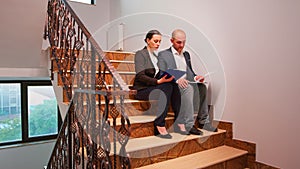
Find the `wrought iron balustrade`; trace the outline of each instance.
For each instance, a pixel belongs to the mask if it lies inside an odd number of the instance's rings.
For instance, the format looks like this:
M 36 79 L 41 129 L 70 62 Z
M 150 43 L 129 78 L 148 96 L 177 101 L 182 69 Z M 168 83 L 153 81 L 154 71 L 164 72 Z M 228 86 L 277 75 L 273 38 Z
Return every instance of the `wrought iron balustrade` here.
M 47 167 L 49 169 L 61 168 L 65 169 L 82 168 L 92 169 L 97 168 L 130 168 L 130 162 L 125 149 L 127 143 L 130 135 L 130 122 L 126 114 L 124 107 L 124 99 L 129 94 L 130 90 L 104 53 L 70 6 L 66 0 L 48 0 L 47 19 L 44 37 L 49 39 L 52 64 L 51 70 L 53 79 L 54 71 L 57 71 L 58 77 L 62 83 L 67 98 L 70 103 L 69 109 L 59 134 L 58 138 Z M 121 118 L 121 126 L 117 131 L 117 118 Z

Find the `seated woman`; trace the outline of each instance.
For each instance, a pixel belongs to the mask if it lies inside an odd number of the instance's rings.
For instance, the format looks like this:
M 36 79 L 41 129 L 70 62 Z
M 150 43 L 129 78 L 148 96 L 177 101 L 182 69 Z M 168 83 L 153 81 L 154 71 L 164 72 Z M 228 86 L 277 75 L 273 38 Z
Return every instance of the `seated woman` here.
M 167 78 L 167 75 L 160 77 L 161 73 L 158 67 L 157 63 L 158 61 L 157 56 L 155 53 L 160 46 L 161 38 L 161 33 L 156 30 L 150 30 L 146 35 L 145 42 L 148 44 L 144 48 L 136 52 L 135 57 L 135 68 L 136 74 L 134 82 L 133 87 L 137 92 L 135 98 L 139 100 L 146 100 L 153 99 L 158 100 L 158 105 L 156 114 L 157 116 L 154 121 L 154 135 L 163 138 L 167 138 L 169 139 L 173 137 L 167 132 L 165 125 L 165 119 L 167 115 L 168 109 L 170 101 L 176 118 L 178 116 L 180 109 L 180 92 L 176 83 L 172 83 L 173 77 Z M 178 128 L 181 133 L 188 133 L 185 129 L 184 123 L 180 121 L 184 119 L 179 119 L 174 123 L 176 123 L 175 127 Z

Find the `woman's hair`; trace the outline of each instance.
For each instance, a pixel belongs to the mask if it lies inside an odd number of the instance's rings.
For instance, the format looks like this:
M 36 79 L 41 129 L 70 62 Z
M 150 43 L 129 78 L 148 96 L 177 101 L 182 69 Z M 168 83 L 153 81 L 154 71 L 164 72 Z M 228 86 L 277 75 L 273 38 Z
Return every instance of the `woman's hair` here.
M 152 39 L 153 35 L 161 35 L 161 33 L 157 30 L 150 30 L 146 35 L 145 39 L 144 40 L 147 44 L 147 39 Z

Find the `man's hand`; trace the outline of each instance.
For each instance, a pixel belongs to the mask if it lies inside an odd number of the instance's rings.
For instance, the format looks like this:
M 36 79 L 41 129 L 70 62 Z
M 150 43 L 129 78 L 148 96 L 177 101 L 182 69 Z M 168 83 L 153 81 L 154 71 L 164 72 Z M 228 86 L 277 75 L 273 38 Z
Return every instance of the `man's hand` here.
M 188 81 L 186 80 L 187 79 L 181 78 L 177 80 L 177 82 L 180 88 L 187 88 L 188 86 Z
M 200 82 L 204 82 L 204 80 L 205 80 L 203 76 L 198 75 L 195 77 L 195 81 Z
M 165 76 L 164 76 L 158 80 L 157 79 L 157 84 L 163 84 L 161 83 L 171 82 L 174 78 L 174 76 L 173 76 L 169 78 L 168 79 L 166 74 Z

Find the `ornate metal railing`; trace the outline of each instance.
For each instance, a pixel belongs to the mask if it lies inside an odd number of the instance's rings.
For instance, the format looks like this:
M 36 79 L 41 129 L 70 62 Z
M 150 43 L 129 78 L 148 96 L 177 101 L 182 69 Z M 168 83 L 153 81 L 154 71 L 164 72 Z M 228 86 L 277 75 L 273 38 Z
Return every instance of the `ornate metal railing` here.
M 94 169 L 99 168 L 130 168 L 130 162 L 125 148 L 130 135 L 130 122 L 125 112 L 124 105 L 124 98 L 131 92 L 121 77 L 109 61 L 105 54 L 74 12 L 68 3 L 64 0 L 48 0 L 47 23 L 45 27 L 45 38 L 48 38 L 51 48 L 50 48 L 52 63 L 52 73 L 56 70 L 62 84 L 67 100 L 71 102 L 68 112 L 61 129 L 55 146 L 47 166 L 48 169 L 57 168 L 67 169 L 80 168 Z M 117 128 L 117 118 L 121 118 L 121 126 Z

